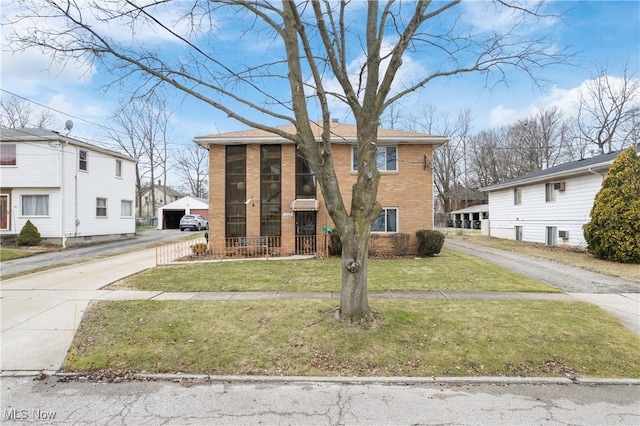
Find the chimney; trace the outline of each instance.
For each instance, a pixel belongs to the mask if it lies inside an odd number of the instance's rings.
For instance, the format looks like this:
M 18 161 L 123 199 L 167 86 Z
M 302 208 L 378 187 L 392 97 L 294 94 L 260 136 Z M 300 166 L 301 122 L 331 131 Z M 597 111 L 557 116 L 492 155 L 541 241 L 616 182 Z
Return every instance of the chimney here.
M 161 186 L 161 179 L 158 179 L 158 186 Z
M 339 119 L 337 118 L 332 118 L 331 121 L 333 123 L 339 123 Z

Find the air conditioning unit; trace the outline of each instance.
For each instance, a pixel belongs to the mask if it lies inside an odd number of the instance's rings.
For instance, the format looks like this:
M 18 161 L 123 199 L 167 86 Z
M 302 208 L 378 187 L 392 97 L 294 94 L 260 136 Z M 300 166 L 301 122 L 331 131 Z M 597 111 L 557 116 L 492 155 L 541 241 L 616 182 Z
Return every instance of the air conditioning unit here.
M 554 190 L 564 191 L 565 189 L 565 182 L 555 182 L 554 185 Z
M 570 239 L 569 238 L 569 231 L 565 231 L 562 230 L 558 231 L 558 236 L 564 240 Z

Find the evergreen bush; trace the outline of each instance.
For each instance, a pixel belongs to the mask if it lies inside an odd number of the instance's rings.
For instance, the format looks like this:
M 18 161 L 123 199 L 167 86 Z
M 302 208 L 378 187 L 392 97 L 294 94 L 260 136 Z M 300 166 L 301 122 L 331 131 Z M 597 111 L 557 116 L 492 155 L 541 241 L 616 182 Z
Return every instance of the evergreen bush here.
M 415 233 L 418 239 L 418 249 L 417 251 L 419 256 L 424 256 L 429 257 L 434 256 L 440 252 L 444 244 L 445 236 L 442 232 L 429 230 L 420 230 Z
M 624 263 L 640 263 L 640 160 L 636 148 L 632 147 L 619 154 L 609 169 L 602 183 L 602 187 L 596 196 L 591 213 L 591 220 L 583 228 L 588 251 L 597 257 L 608 260 Z
M 38 245 L 41 241 L 41 236 L 36 226 L 32 224 L 31 220 L 27 220 L 16 240 L 16 244 L 26 246 L 33 246 Z

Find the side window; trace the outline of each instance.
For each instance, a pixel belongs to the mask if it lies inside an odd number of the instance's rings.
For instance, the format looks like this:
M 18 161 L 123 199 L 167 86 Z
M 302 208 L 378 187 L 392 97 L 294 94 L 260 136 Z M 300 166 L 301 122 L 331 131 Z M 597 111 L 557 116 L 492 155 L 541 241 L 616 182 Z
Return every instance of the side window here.
M 122 178 L 122 160 L 116 159 L 116 177 Z
M 392 233 L 397 232 L 398 228 L 398 208 L 383 208 L 383 210 L 380 214 L 376 219 L 373 224 L 371 232 L 385 232 Z
M 522 204 L 522 188 L 515 188 L 514 191 L 514 205 L 518 205 Z
M 17 166 L 16 144 L 0 144 L 0 166 Z
M 391 146 L 389 147 L 378 147 L 377 152 L 377 166 L 378 170 L 382 172 L 387 171 L 398 171 L 397 164 L 398 161 L 397 156 L 397 146 Z M 357 148 L 353 146 L 352 151 L 352 171 L 358 171 L 358 165 Z
M 107 199 L 105 198 L 97 198 L 96 201 L 96 216 L 99 217 L 107 217 Z
M 22 216 L 49 216 L 49 195 L 22 195 Z
M 555 190 L 554 183 L 546 183 L 545 186 L 545 201 L 547 202 L 551 202 L 556 201 L 556 192 Z
M 88 154 L 86 150 L 79 150 L 79 166 L 78 164 L 79 170 L 85 171 L 88 171 Z

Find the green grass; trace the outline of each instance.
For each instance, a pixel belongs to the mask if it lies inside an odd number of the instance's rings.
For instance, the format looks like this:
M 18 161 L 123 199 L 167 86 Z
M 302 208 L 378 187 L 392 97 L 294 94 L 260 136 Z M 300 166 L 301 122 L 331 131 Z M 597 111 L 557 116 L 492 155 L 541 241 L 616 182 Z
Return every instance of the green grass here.
M 198 292 L 207 291 L 276 291 L 299 292 L 339 292 L 341 280 L 340 258 L 293 260 L 261 260 L 196 263 L 185 265 L 153 268 L 117 283 L 117 287 L 141 290 Z M 541 292 L 557 292 L 557 290 L 493 264 L 452 251 L 444 250 L 438 257 L 419 259 L 373 259 L 369 260 L 368 287 L 370 291 L 391 290 L 435 290 Z
M 0 261 L 6 261 L 19 258 L 26 257 L 33 255 L 34 253 L 29 252 L 24 250 L 4 249 L 0 249 Z
M 640 339 L 599 308 L 586 303 L 538 301 L 377 300 L 371 303 L 378 316 L 376 322 L 366 327 L 346 326 L 333 319 L 337 302 L 327 300 L 200 301 L 127 301 L 94 303 L 88 309 L 63 367 L 66 371 L 86 371 L 106 369 L 214 374 L 337 376 L 562 376 L 566 373 L 587 377 L 640 377 Z

